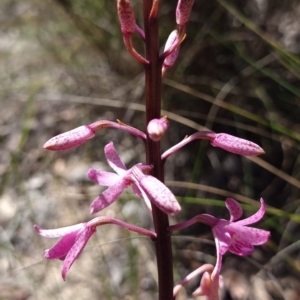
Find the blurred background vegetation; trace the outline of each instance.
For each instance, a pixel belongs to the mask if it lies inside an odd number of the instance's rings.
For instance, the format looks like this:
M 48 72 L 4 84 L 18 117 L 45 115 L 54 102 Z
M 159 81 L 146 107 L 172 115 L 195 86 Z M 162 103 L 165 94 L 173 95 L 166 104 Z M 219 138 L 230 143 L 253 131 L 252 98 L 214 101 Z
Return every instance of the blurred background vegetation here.
M 86 0 L 25 0 L 1 0 L 0 5 L 0 144 L 0 298 L 9 300 L 34 299 L 156 299 L 156 280 L 155 259 L 151 243 L 146 239 L 112 226 L 101 227 L 72 269 L 65 284 L 60 277 L 61 261 L 43 261 L 43 251 L 54 243 L 37 236 L 32 228 L 36 223 L 45 228 L 55 228 L 89 220 L 88 205 L 103 190 L 87 180 L 86 173 L 89 167 L 109 170 L 103 154 L 103 145 L 112 140 L 128 167 L 145 159 L 143 144 L 129 135 L 108 129 L 98 133 L 96 138 L 79 148 L 61 153 L 52 153 L 42 150 L 43 143 L 53 136 L 83 124 L 88 124 L 100 119 L 121 120 L 144 131 L 144 88 L 142 68 L 130 57 L 124 48 L 116 12 L 116 1 Z M 299 270 L 300 174 L 299 143 L 300 137 L 300 5 L 298 0 L 226 0 L 204 1 L 196 0 L 187 31 L 187 37 L 183 44 L 176 64 L 165 76 L 163 90 L 163 113 L 170 118 L 170 129 L 161 146 L 164 150 L 196 131 L 205 128 L 218 132 L 225 132 L 256 142 L 264 148 L 266 154 L 260 157 L 247 159 L 213 148 L 206 143 L 194 142 L 169 159 L 166 165 L 166 182 L 180 200 L 184 211 L 170 222 L 182 221 L 199 213 L 207 212 L 227 218 L 228 214 L 224 207 L 225 197 L 232 197 L 244 204 L 245 217 L 258 209 L 260 196 L 264 198 L 268 206 L 267 215 L 258 227 L 272 231 L 270 243 L 256 249 L 252 257 L 240 258 L 227 254 L 224 259 L 225 289 L 223 299 L 267 300 L 271 299 L 300 300 Z M 200 265 L 206 262 L 214 263 L 215 252 L 209 228 L 196 226 L 174 237 L 175 273 L 176 282 Z M 142 203 L 128 191 L 121 199 L 101 213 L 117 217 L 144 227 L 152 228 L 151 218 Z M 175 1 L 162 0 L 160 12 L 160 33 L 162 48 L 168 35 L 175 27 Z M 178 299 L 191 299 L 191 293 L 199 283 L 198 279 L 191 283 Z M 142 27 L 141 1 L 134 1 L 137 21 Z M 143 43 L 135 36 L 134 44 L 139 51 L 143 52 Z

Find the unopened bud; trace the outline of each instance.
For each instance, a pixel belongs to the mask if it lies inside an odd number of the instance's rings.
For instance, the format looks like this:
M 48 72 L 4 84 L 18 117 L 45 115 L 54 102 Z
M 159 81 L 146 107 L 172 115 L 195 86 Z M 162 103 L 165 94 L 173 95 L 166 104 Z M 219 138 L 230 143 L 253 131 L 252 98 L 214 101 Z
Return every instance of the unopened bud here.
M 154 119 L 149 122 L 147 127 L 147 131 L 149 135 L 150 139 L 151 139 L 154 141 L 160 141 L 163 136 L 168 128 L 168 121 L 166 116 L 159 119 Z
M 181 26 L 185 25 L 189 20 L 192 7 L 194 3 L 194 0 L 179 0 L 177 5 L 176 12 L 176 23 Z
M 121 26 L 121 30 L 123 34 L 127 34 L 132 35 L 135 31 L 135 27 L 136 23 L 135 18 L 134 11 L 132 6 L 130 0 L 118 0 L 117 3 L 117 9 Z
M 46 142 L 43 146 L 44 149 L 55 151 L 60 151 L 70 149 L 78 146 L 83 144 L 88 140 L 94 137 L 95 135 L 94 131 L 87 125 L 85 125 L 76 128 L 72 130 L 58 135 L 52 138 Z
M 163 63 L 163 67 L 166 68 L 171 68 L 174 64 L 177 58 L 180 48 L 178 45 L 167 57 L 166 57 Z M 165 52 L 174 46 L 175 44 L 178 40 L 178 34 L 177 30 L 173 30 L 175 31 L 172 31 L 168 38 L 165 46 L 164 51 Z
M 250 141 L 240 138 L 228 134 L 222 133 L 218 133 L 220 134 L 216 134 L 211 143 L 212 146 L 221 148 L 229 152 L 245 156 L 255 156 L 260 155 L 265 153 L 263 149 L 258 145 Z

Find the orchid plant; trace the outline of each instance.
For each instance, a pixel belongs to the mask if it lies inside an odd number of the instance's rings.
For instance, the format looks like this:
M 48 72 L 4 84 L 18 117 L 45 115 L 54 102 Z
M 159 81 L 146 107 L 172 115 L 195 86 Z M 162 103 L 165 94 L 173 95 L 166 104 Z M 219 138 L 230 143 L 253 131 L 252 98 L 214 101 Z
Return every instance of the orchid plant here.
M 90 180 L 97 184 L 107 187 L 90 205 L 90 213 L 95 214 L 104 209 L 117 200 L 126 188 L 131 187 L 136 196 L 143 199 L 153 219 L 154 231 L 139 227 L 108 216 L 97 217 L 87 222 L 63 228 L 46 230 L 35 225 L 36 232 L 44 237 L 61 239 L 51 248 L 45 251 L 45 258 L 63 260 L 62 275 L 64 281 L 71 267 L 99 226 L 107 224 L 114 224 L 149 237 L 153 240 L 157 259 L 159 300 L 170 300 L 175 298 L 181 288 L 198 275 L 203 274 L 199 287 L 193 295 L 203 295 L 209 300 L 215 300 L 219 299 L 218 289 L 222 286 L 221 268 L 223 255 L 228 251 L 240 256 L 250 255 L 253 251 L 255 245 L 261 245 L 268 240 L 270 232 L 248 226 L 261 220 L 266 210 L 264 200 L 260 199 L 261 207 L 253 216 L 237 221 L 242 215 L 242 209 L 239 203 L 232 199 L 226 199 L 225 204 L 230 214 L 230 220 L 219 219 L 214 216 L 206 214 L 198 215 L 187 221 L 170 226 L 167 215 L 175 215 L 180 213 L 181 207 L 174 194 L 164 183 L 164 164 L 167 159 L 187 144 L 198 139 L 208 140 L 213 147 L 218 147 L 235 154 L 246 156 L 256 156 L 264 153 L 263 149 L 255 143 L 224 133 L 216 133 L 208 131 L 196 132 L 161 154 L 160 142 L 169 127 L 167 116 L 161 116 L 161 88 L 162 78 L 174 64 L 180 50 L 180 45 L 186 37 L 186 27 L 188 23 L 194 0 L 179 0 L 176 9 L 176 18 L 177 28 L 170 34 L 163 52 L 159 53 L 158 18 L 160 0 L 143 0 L 143 14 L 144 20 L 143 29 L 136 23 L 134 10 L 130 0 L 117 0 L 117 9 L 125 46 L 130 54 L 139 63 L 143 65 L 145 73 L 146 117 L 147 130 L 143 131 L 125 124 L 120 121 L 101 120 L 88 125 L 84 125 L 54 137 L 47 141 L 44 145 L 45 149 L 55 151 L 67 150 L 81 145 L 93 139 L 98 131 L 107 128 L 112 128 L 125 131 L 140 139 L 144 142 L 146 151 L 146 161 L 127 168 L 121 159 L 113 143 L 108 143 L 104 149 L 105 156 L 109 165 L 116 173 L 99 170 L 89 169 L 87 175 Z M 173 276 L 171 233 L 176 230 L 180 230 L 199 222 L 211 227 L 215 241 L 217 258 L 215 266 L 206 264 L 195 270 L 174 287 Z M 145 55 L 139 54 L 132 44 L 132 36 L 136 32 L 145 44 Z

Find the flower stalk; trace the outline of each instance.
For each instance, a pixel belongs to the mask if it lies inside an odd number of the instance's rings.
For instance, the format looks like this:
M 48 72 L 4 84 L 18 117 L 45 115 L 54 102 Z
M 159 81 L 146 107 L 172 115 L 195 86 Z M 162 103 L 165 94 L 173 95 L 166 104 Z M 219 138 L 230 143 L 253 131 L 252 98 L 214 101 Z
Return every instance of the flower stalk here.
M 159 57 L 159 47 L 158 24 L 157 14 L 153 12 L 158 8 L 153 9 L 153 5 L 157 5 L 158 1 L 143 0 L 143 6 L 144 26 L 145 36 L 146 58 L 149 64 L 144 65 L 145 72 L 146 116 L 147 125 L 151 120 L 161 118 L 161 96 L 162 76 L 161 74 L 163 59 Z M 171 238 L 167 231 L 169 224 L 168 215 L 152 204 L 152 210 L 154 226 L 157 237 L 155 243 L 158 273 L 158 286 L 159 300 L 173 300 L 173 266 L 172 255 Z M 155 142 L 148 138 L 146 145 L 146 163 L 153 166 L 153 170 L 150 174 L 162 182 L 164 182 L 164 172 L 161 157 L 161 151 L 160 142 Z

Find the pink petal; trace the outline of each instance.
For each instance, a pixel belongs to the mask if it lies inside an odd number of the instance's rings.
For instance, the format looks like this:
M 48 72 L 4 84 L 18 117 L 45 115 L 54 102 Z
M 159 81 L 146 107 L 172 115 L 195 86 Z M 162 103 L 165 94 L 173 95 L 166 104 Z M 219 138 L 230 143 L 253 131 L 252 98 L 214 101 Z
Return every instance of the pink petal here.
M 134 194 L 141 198 L 142 198 L 142 194 L 140 190 L 140 189 L 136 183 L 132 184 L 132 187 Z
M 121 160 L 113 144 L 113 142 L 111 142 L 107 144 L 104 149 L 106 158 L 110 166 L 118 175 L 122 176 L 124 175 L 126 170 L 127 170 L 124 164 Z
M 80 223 L 75 225 L 74 225 L 56 229 L 43 229 L 37 225 L 34 225 L 34 229 L 36 230 L 38 234 L 44 237 L 51 238 L 55 238 L 64 236 L 73 232 L 76 232 L 85 226 L 84 223 Z
M 229 225 L 227 229 L 230 230 L 231 235 L 233 236 L 235 240 L 244 241 L 249 243 L 253 245 L 259 245 L 263 244 L 268 241 L 268 239 L 270 236 L 270 232 L 265 230 L 255 228 L 251 227 L 237 225 L 236 223 L 233 223 Z
M 83 250 L 90 237 L 95 233 L 96 229 L 97 228 L 91 227 L 87 227 L 86 229 L 82 230 L 80 235 L 75 243 L 68 253 L 64 261 L 62 269 L 62 276 L 65 281 L 67 273 L 71 267 L 75 260 L 80 254 Z
M 178 213 L 181 209 L 180 205 L 171 191 L 160 181 L 154 177 L 150 175 L 146 175 L 141 172 L 139 168 L 134 166 L 132 169 L 132 174 L 136 182 L 135 183 L 139 185 L 141 191 L 143 191 L 156 206 L 164 212 L 168 214 L 174 214 Z
M 230 213 L 230 222 L 232 222 L 238 219 L 242 216 L 243 211 L 239 203 L 235 200 L 231 198 L 227 198 L 225 202 L 227 208 Z
M 222 256 L 220 248 L 220 244 L 218 239 L 215 235 L 215 243 L 216 247 L 217 261 L 216 259 L 215 267 L 212 273 L 211 278 L 213 279 L 219 276 L 221 270 L 222 264 Z
M 243 220 L 235 222 L 236 225 L 247 225 L 255 223 L 262 219 L 265 213 L 266 209 L 265 204 L 263 200 L 263 198 L 261 198 L 260 201 L 261 205 L 259 210 L 253 215 Z
M 123 191 L 130 183 L 126 180 L 121 180 L 107 189 L 94 200 L 90 206 L 90 214 L 93 214 L 98 212 L 108 206 L 116 200 L 117 200 L 120 195 L 121 195 Z
M 59 259 L 66 256 L 66 255 L 74 244 L 76 240 L 77 236 L 77 235 L 79 231 L 75 231 L 66 235 L 59 240 L 52 248 L 45 250 L 45 252 L 44 257 L 48 259 Z
M 150 199 L 148 197 L 141 187 L 140 187 L 138 182 L 136 182 L 136 183 L 132 185 L 133 190 L 136 195 L 142 198 L 143 198 L 144 201 L 146 205 L 150 212 L 152 211 L 152 207 Z
M 89 169 L 87 175 L 89 178 L 89 179 L 98 184 L 102 186 L 111 186 L 115 184 L 119 181 L 120 181 L 120 176 L 114 173 L 102 171 L 98 171 L 94 169 Z
M 247 256 L 253 253 L 254 249 L 253 245 L 246 241 L 238 240 L 234 240 L 229 249 L 229 251 L 237 255 L 242 256 Z
M 226 231 L 222 225 L 220 227 L 220 223 L 224 220 L 219 220 L 217 224 L 212 228 L 212 230 L 214 237 L 218 240 L 218 244 L 219 250 L 221 255 L 224 255 L 228 250 L 232 242 L 232 239 L 230 234 Z M 223 221 L 227 222 L 229 221 L 225 221 L 225 220 Z

